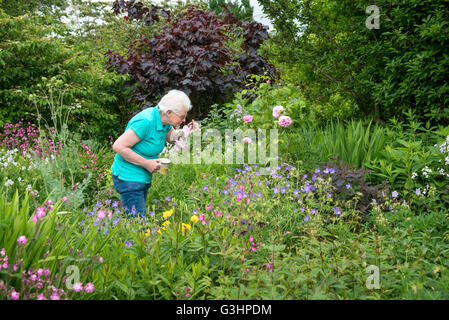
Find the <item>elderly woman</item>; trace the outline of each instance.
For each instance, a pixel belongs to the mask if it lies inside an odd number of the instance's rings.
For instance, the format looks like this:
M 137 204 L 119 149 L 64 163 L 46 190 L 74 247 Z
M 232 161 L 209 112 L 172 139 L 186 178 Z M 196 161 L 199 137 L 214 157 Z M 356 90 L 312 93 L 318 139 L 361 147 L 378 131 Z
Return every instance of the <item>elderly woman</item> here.
M 135 215 L 144 216 L 147 193 L 152 181 L 152 173 L 160 169 L 160 162 L 157 158 L 164 148 L 166 141 L 172 143 L 176 140 L 176 133 L 173 127 L 178 127 L 185 122 L 187 112 L 191 110 L 192 106 L 188 97 L 184 92 L 177 90 L 171 90 L 161 99 L 158 105 L 152 108 L 148 108 L 135 115 L 129 122 L 123 134 L 117 139 L 113 145 L 113 150 L 117 153 L 111 168 L 114 187 L 120 195 L 121 201 L 128 215 L 135 216 Z

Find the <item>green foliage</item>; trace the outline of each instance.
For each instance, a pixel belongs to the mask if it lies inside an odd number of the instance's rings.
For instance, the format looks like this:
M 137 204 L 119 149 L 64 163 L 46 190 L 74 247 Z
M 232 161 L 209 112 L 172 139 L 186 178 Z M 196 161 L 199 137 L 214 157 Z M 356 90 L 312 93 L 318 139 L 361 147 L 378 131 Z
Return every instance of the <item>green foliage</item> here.
M 323 131 L 321 146 L 324 148 L 324 152 L 330 157 L 336 157 L 344 162 L 359 168 L 364 167 L 380 156 L 381 151 L 384 149 L 387 139 L 385 129 L 378 125 L 372 125 L 372 120 L 366 124 L 362 121 L 356 121 L 352 120 L 347 125 L 340 122 L 331 122 Z
M 371 162 L 367 167 L 372 170 L 371 177 L 377 181 L 386 179 L 392 185 L 396 188 L 403 190 L 401 195 L 406 198 L 421 201 L 424 195 L 429 192 L 439 200 L 433 198 L 436 202 L 443 203 L 448 203 L 448 186 L 447 181 L 448 177 L 447 173 L 448 169 L 446 157 L 448 153 L 445 146 L 449 130 L 447 127 L 431 128 L 429 122 L 424 126 L 417 119 L 413 112 L 410 109 L 407 115 L 407 122 L 403 122 L 396 119 L 391 120 L 392 129 L 387 129 L 387 141 L 383 151 L 378 157 Z
M 5 11 L 8 15 L 15 16 L 19 16 L 30 13 L 40 12 L 46 14 L 54 14 L 59 13 L 68 6 L 71 1 L 67 0 L 20 0 L 16 1 L 10 0 L 0 0 L 0 9 Z
M 210 10 L 214 11 L 217 16 L 221 13 L 225 11 L 222 5 L 228 5 L 229 11 L 233 13 L 240 21 L 253 21 L 253 14 L 254 8 L 250 5 L 250 1 L 248 0 L 233 1 L 229 0 L 208 0 L 208 6 Z
M 93 53 L 88 43 L 82 44 L 75 48 L 65 43 L 63 39 L 48 36 L 51 31 L 63 32 L 53 24 L 47 25 L 43 24 L 45 17 L 33 16 L 23 16 L 14 18 L 2 13 L 1 26 L 1 36 L 4 40 L 1 44 L 0 63 L 3 67 L 0 73 L 0 103 L 2 107 L 0 111 L 0 124 L 14 123 L 22 119 L 36 124 L 36 107 L 44 120 L 51 118 L 51 109 L 57 103 L 63 108 L 71 110 L 71 115 L 68 119 L 68 127 L 72 130 L 82 133 L 85 138 L 93 136 L 104 141 L 110 136 L 115 136 L 120 128 L 124 115 L 128 116 L 132 109 L 125 107 L 127 92 L 122 86 L 126 78 L 108 73 L 103 68 L 103 57 L 101 52 Z
M 355 102 L 362 113 L 372 115 L 384 120 L 397 116 L 401 117 L 403 112 L 411 108 L 415 110 L 420 118 L 427 119 L 443 124 L 447 123 L 449 109 L 447 105 L 448 86 L 445 80 L 449 62 L 445 49 L 448 45 L 447 9 L 445 0 L 435 1 L 378 1 L 374 4 L 380 9 L 380 29 L 368 29 L 364 23 L 370 16 L 364 12 L 368 4 L 364 1 L 330 1 L 326 0 L 290 1 L 285 0 L 277 1 L 260 0 L 265 12 L 272 18 L 276 31 L 274 39 L 276 44 L 270 50 L 272 56 L 298 69 L 299 83 L 305 90 L 307 99 L 327 102 L 332 95 L 339 93 L 344 100 Z

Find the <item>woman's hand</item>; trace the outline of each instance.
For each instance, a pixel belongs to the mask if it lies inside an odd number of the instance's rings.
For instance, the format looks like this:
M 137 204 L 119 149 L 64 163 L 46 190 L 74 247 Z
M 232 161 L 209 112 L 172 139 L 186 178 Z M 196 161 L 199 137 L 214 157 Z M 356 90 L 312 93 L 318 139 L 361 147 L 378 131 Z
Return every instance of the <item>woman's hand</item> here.
M 156 171 L 160 169 L 160 162 L 162 162 L 158 159 L 147 159 L 147 162 L 146 160 L 144 168 L 150 172 L 152 172 Z

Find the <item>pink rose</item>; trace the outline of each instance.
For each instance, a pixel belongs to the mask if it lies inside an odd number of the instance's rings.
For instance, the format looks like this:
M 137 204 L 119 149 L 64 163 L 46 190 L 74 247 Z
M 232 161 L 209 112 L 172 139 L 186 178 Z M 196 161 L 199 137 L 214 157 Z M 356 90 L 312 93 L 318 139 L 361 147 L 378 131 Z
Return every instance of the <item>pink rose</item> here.
M 278 118 L 280 117 L 281 112 L 285 111 L 284 110 L 283 106 L 278 105 L 280 106 L 275 106 L 273 109 L 273 117 Z
M 279 118 L 279 125 L 282 127 L 286 127 L 290 126 L 292 121 L 290 117 L 286 116 L 282 116 L 280 117 Z
M 254 117 L 250 115 L 246 115 L 246 117 L 245 115 L 243 119 L 245 124 L 246 123 L 252 122 L 253 118 Z

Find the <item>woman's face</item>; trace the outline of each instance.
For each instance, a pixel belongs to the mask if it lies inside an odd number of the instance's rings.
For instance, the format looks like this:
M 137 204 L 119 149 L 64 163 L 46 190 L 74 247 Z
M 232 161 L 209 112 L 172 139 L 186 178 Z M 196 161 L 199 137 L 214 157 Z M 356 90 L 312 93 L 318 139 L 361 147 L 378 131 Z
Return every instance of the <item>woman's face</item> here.
M 167 113 L 167 115 L 169 119 L 169 124 L 173 126 L 174 127 L 178 127 L 183 123 L 185 122 L 187 114 L 187 110 L 185 108 L 178 113 L 172 110 L 168 110 Z

